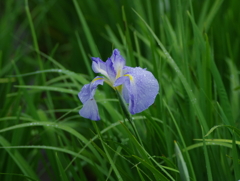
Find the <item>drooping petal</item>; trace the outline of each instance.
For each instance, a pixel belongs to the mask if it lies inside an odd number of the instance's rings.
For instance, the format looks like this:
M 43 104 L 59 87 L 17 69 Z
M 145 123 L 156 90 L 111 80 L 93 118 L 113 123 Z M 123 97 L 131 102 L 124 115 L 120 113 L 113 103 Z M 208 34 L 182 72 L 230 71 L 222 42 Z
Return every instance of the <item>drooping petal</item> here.
M 123 85 L 122 89 L 122 93 L 123 97 L 127 104 L 129 104 L 129 91 L 126 85 Z M 125 82 L 125 84 L 126 84 L 126 83 Z
M 134 68 L 133 67 L 125 66 L 123 68 L 123 74 L 125 74 L 129 72 L 133 71 Z M 146 70 L 145 68 L 144 70 Z M 140 67 L 139 66 L 139 68 L 140 68 Z
M 84 103 L 82 108 L 79 112 L 79 113 L 82 117 L 90 119 L 94 121 L 100 120 L 100 117 L 98 112 L 98 108 L 95 100 L 94 99 L 90 99 Z
M 128 100 L 124 99 L 129 103 L 129 110 L 131 114 L 135 114 L 143 111 L 153 104 L 157 94 L 159 90 L 159 86 L 158 82 L 151 72 L 148 71 L 139 67 L 135 67 L 137 68 L 129 68 L 127 73 L 122 77 L 116 80 L 114 86 L 118 86 L 122 84 L 126 87 L 127 91 L 125 89 L 125 94 L 123 91 L 123 96 L 125 97 L 127 96 L 126 94 L 128 93 Z
M 104 79 L 104 78 L 100 76 L 96 76 L 90 84 L 88 84 L 84 85 L 80 92 L 79 92 L 78 96 L 81 101 L 83 104 L 83 106 L 79 113 L 80 113 L 81 116 L 92 120 L 98 120 L 100 119 L 96 102 L 94 99 L 95 92 L 98 85 L 103 85 Z
M 103 77 L 99 76 L 98 76 L 94 78 L 90 84 L 87 84 L 83 86 L 81 90 L 78 94 L 78 96 L 82 103 L 84 104 L 87 100 L 92 99 L 95 93 L 95 91 L 97 87 L 99 84 L 103 85 L 104 79 Z
M 101 59 L 96 57 L 92 57 L 92 70 L 96 73 L 100 73 L 107 77 L 109 76 L 107 76 L 106 63 L 101 60 Z

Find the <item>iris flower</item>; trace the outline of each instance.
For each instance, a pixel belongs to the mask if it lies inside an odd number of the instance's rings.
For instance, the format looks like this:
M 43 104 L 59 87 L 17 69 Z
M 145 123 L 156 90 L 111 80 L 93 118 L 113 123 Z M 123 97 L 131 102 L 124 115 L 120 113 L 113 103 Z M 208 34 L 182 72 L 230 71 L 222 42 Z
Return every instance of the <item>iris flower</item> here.
M 125 65 L 125 60 L 120 54 L 119 50 L 114 49 L 111 57 L 104 62 L 99 58 L 92 57 L 92 70 L 96 73 L 102 74 L 102 76 L 98 76 L 93 79 L 89 84 L 84 85 L 78 95 L 79 99 L 83 104 L 83 106 L 79 113 L 82 117 L 90 119 L 95 121 L 100 120 L 97 103 L 94 98 L 95 92 L 98 85 L 103 85 L 104 82 L 108 84 L 116 91 L 122 96 L 128 106 L 128 109 L 131 114 L 135 114 L 143 111 L 153 104 L 157 94 L 159 90 L 159 86 L 158 82 L 151 72 L 139 67 L 132 68 Z

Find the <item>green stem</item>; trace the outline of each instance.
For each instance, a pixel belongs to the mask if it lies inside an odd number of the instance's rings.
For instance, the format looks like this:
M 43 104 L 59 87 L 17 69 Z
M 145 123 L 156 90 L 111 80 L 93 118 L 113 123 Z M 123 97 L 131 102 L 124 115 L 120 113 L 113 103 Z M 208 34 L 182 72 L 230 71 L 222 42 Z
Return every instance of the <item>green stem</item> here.
M 126 117 L 129 121 L 133 129 L 134 133 L 137 138 L 138 142 L 142 145 L 143 145 L 141 139 L 135 126 L 133 121 L 132 116 L 129 111 L 127 106 L 121 94 L 117 91 L 116 91 L 118 98 L 120 102 L 121 108 L 122 106 L 123 113 L 124 113 Z

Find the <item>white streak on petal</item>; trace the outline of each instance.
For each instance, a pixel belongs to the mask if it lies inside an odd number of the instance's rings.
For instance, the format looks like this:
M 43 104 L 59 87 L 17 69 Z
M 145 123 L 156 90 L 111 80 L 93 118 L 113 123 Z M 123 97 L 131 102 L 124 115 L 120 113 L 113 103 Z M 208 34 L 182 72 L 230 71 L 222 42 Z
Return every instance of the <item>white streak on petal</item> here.
M 107 71 L 106 68 L 106 63 L 104 62 L 99 58 L 92 57 L 92 70 L 96 73 L 100 73 L 105 76 L 108 77 Z
M 122 76 L 122 70 L 125 65 L 125 60 L 120 54 L 119 50 L 115 49 L 114 48 L 112 55 L 110 59 L 112 60 L 114 69 L 116 73 L 116 78 L 117 78 L 121 76 Z

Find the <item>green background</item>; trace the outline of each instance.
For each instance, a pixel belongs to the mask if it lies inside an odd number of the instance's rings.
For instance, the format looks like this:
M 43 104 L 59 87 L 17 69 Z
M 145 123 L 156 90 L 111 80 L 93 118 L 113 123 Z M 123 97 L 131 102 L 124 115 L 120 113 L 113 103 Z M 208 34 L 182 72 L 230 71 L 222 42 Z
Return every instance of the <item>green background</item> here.
M 240 0 L 207 0 L 203 1 L 189 0 L 138 0 L 134 1 L 120 0 L 89 1 L 75 0 L 24 0 L 0 1 L 0 158 L 0 180 L 122 180 L 236 180 L 240 180 L 239 149 L 239 120 L 240 116 L 239 95 L 240 86 L 239 82 Z M 100 86 L 95 96 L 98 106 L 101 120 L 97 122 L 82 118 L 78 112 L 82 106 L 77 95 L 83 85 L 88 84 L 96 75 L 91 68 L 91 57 L 99 57 L 105 62 L 115 48 L 119 49 L 128 66 L 146 68 L 154 74 L 160 85 L 160 91 L 153 105 L 147 110 L 132 117 L 141 140 L 137 140 L 130 124 L 125 118 L 114 90 L 106 84 Z

